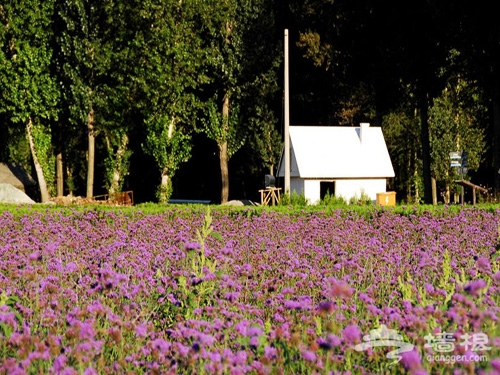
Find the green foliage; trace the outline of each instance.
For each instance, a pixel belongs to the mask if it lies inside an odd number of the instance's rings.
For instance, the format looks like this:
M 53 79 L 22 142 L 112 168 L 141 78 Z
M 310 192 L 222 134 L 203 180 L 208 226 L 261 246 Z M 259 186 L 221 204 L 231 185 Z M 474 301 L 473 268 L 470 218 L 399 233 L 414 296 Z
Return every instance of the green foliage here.
M 340 196 L 335 196 L 334 194 L 330 194 L 327 190 L 327 192 L 325 195 L 321 200 L 319 204 L 321 205 L 328 206 L 343 206 L 347 205 L 347 202 L 344 197 Z
M 39 124 L 33 124 L 33 136 L 38 159 L 42 167 L 49 195 L 54 196 L 56 192 L 56 188 L 55 183 L 56 183 L 55 168 L 54 168 L 56 160 L 54 153 L 52 142 L 52 137 L 50 129 Z
M 54 167 L 50 133 L 47 124 L 58 119 L 60 93 L 57 86 L 57 81 L 52 74 L 53 44 L 53 31 L 50 27 L 54 10 L 54 1 L 43 2 L 35 0 L 30 0 L 22 3 L 10 2 L 0 7 L 0 23 L 3 29 L 0 42 L 0 84 L 3 88 L 0 92 L 0 113 L 5 113 L 13 125 L 24 128 L 28 124 L 34 123 L 33 134 L 35 147 L 32 151 L 34 160 L 38 159 L 42 167 L 43 175 L 38 175 L 40 186 L 45 186 L 42 181 L 49 181 L 48 187 L 53 186 Z M 43 188 L 42 197 L 46 196 L 46 192 Z
M 128 174 L 129 168 L 129 160 L 132 153 L 128 146 L 129 140 L 127 134 L 116 130 L 112 132 L 105 131 L 107 146 L 107 155 L 104 162 L 106 173 L 106 179 L 105 181 L 108 192 L 113 193 L 121 191 L 124 181 L 124 177 Z
M 413 282 L 411 279 L 411 277 L 407 271 L 407 273 L 404 280 L 400 275 L 397 278 L 398 284 L 402 299 L 406 301 L 412 302 L 416 302 L 414 300 L 413 286 Z
M 157 189 L 156 196 L 157 199 L 159 203 L 167 203 L 173 192 L 173 188 L 171 179 L 168 179 L 167 184 L 160 184 Z
M 200 99 L 194 94 L 196 89 L 208 80 L 203 65 L 206 53 L 202 47 L 196 24 L 197 14 L 197 2 L 192 0 L 180 2 L 168 0 L 149 0 L 141 3 L 139 8 L 138 31 L 132 42 L 136 49 L 141 63 L 135 70 L 134 79 L 138 84 L 138 105 L 144 119 L 146 139 L 142 146 L 145 152 L 153 157 L 162 176 L 172 179 L 182 163 L 188 161 L 191 156 L 192 147 L 190 134 L 195 125 Z M 171 187 L 159 186 L 158 192 L 161 201 L 166 201 L 171 193 Z
M 218 278 L 205 279 L 208 274 L 216 274 L 217 261 L 206 256 L 205 249 L 205 244 L 207 239 L 212 236 L 219 240 L 222 240 L 221 235 L 213 231 L 212 224 L 212 217 L 210 207 L 206 207 L 203 223 L 201 229 L 196 229 L 197 241 L 199 248 L 193 247 L 193 244 L 188 244 L 184 250 L 186 254 L 185 260 L 188 264 L 191 272 L 190 276 L 180 275 L 177 280 L 178 288 L 175 292 L 169 288 L 167 294 L 173 291 L 176 296 L 176 302 L 172 303 L 168 298 L 164 298 L 164 302 L 156 306 L 155 310 L 159 317 L 158 324 L 170 326 L 176 323 L 180 316 L 186 320 L 193 318 L 193 311 L 202 307 L 208 306 L 212 296 L 216 289 Z M 160 279 L 163 275 L 162 270 L 157 270 L 156 277 Z M 157 299 L 162 297 L 157 295 Z
M 4 290 L 0 296 L 0 307 L 4 306 L 8 307 L 9 311 L 13 312 L 17 322 L 19 329 L 22 328 L 23 320 L 22 316 L 19 311 L 18 306 L 21 302 L 17 296 L 13 295 L 8 296 Z M 4 322 L 0 322 L 0 335 L 7 339 L 9 339 L 13 332 L 14 328 L 10 325 Z
M 281 196 L 279 203 L 280 206 L 286 206 L 303 207 L 308 205 L 309 203 L 307 199 L 305 197 L 304 193 L 299 194 L 294 190 L 291 194 L 288 192 L 282 195 Z
M 50 74 L 51 64 L 53 53 L 51 46 L 52 31 L 50 25 L 54 7 L 54 1 L 44 1 L 30 0 L 22 3 L 11 2 L 2 5 L 0 16 L 0 24 L 5 25 L 0 52 L 0 81 L 3 87 L 1 93 L 0 112 L 7 112 L 13 122 L 24 125 L 29 117 L 37 117 L 41 119 L 52 119 L 57 118 L 57 105 L 59 98 L 56 82 Z
M 360 195 L 361 196 L 356 195 L 356 194 L 349 199 L 349 204 L 352 205 L 372 205 L 373 203 L 372 199 L 363 191 L 362 191 Z
M 435 99 L 431 108 L 429 121 L 432 163 L 432 170 L 437 179 L 443 181 L 448 185 L 459 176 L 454 168 L 450 167 L 449 153 L 453 151 L 466 151 L 468 155 L 468 170 L 478 170 L 486 146 L 484 132 L 479 122 L 485 109 L 479 104 L 481 95 L 476 85 L 458 78 L 449 83 L 440 96 Z
M 16 163 L 20 163 L 26 170 L 30 170 L 31 162 L 31 158 L 30 149 L 25 129 L 21 127 L 14 127 L 10 126 L 6 123 L 0 123 L 0 132 L 5 136 L 0 139 L 0 160 L 13 162 Z
M 206 88 L 206 97 L 203 108 L 201 131 L 217 143 L 221 152 L 221 171 L 223 195 L 229 179 L 225 163 L 239 150 L 247 144 L 255 147 L 258 154 L 257 165 L 262 165 L 270 169 L 277 164 L 281 147 L 275 127 L 276 121 L 269 108 L 269 102 L 278 91 L 276 73 L 280 70 L 277 39 L 272 40 L 274 23 L 272 3 L 261 0 L 252 0 L 238 1 L 232 0 L 226 2 L 208 1 L 199 6 L 203 22 L 200 26 L 200 34 L 207 49 L 206 67 L 210 80 Z
M 415 103 L 412 104 L 411 99 L 408 99 L 408 103 L 404 103 L 404 107 L 400 110 L 396 110 L 384 116 L 382 126 L 384 136 L 395 172 L 394 185 L 394 189 L 405 193 L 405 201 L 409 204 L 416 203 L 420 203 L 423 197 L 422 162 L 420 155 L 420 118 L 414 113 L 410 113 L 411 109 L 415 107 Z
M 214 141 L 228 143 L 228 158 L 248 150 L 247 166 L 253 173 L 272 172 L 278 161 L 281 149 L 280 131 L 282 54 L 282 17 L 286 13 L 291 25 L 293 98 L 295 119 L 324 124 L 357 124 L 357 119 L 381 121 L 397 176 L 390 182 L 407 203 L 421 203 L 423 193 L 421 119 L 426 117 L 422 97 L 430 100 L 430 125 L 432 169 L 440 188 L 446 188 L 457 175 L 447 164 L 447 152 L 463 149 L 469 152 L 469 168 L 490 175 L 498 169 L 496 140 L 486 146 L 494 115 L 484 111 L 496 90 L 497 81 L 490 76 L 495 70 L 487 35 L 494 35 L 494 23 L 484 23 L 479 14 L 447 8 L 449 4 L 426 4 L 409 21 L 428 24 L 425 37 L 413 35 L 415 29 L 397 21 L 393 26 L 394 33 L 380 33 L 371 25 L 383 25 L 400 11 L 403 17 L 418 9 L 376 3 L 343 3 L 331 1 L 284 2 L 259 0 L 228 1 L 166 0 L 88 2 L 84 0 L 62 1 L 6 1 L 0 8 L 0 103 L 2 140 L 2 159 L 21 161 L 28 170 L 30 165 L 26 142 L 20 134 L 28 116 L 39 126 L 51 126 L 53 148 L 64 155 L 65 172 L 74 191 L 84 181 L 87 131 L 86 123 L 92 112 L 95 116 L 98 156 L 102 157 L 96 170 L 105 174 L 97 179 L 111 189 L 114 172 L 118 171 L 121 186 L 129 171 L 129 157 L 140 147 L 156 161 L 159 172 L 173 177 L 192 153 L 192 130 L 202 130 Z M 123 133 L 135 139 L 123 156 L 118 155 Z M 222 116 L 223 97 L 229 97 L 229 116 Z M 53 168 L 48 160 L 42 162 L 44 174 Z M 46 175 L 49 188 L 53 183 L 53 175 Z M 111 141 L 111 147 L 105 144 L 104 133 Z M 366 56 L 371 56 L 371 64 L 365 64 Z M 49 155 L 40 155 L 40 159 L 51 159 Z
M 166 174 L 172 177 L 178 169 L 182 163 L 186 162 L 190 159 L 192 149 L 191 138 L 189 134 L 183 133 L 182 129 L 176 129 L 175 124 L 175 119 L 161 118 L 154 118 L 145 122 L 149 130 L 144 147 L 154 158 L 159 168 Z M 173 130 L 168 130 L 171 125 Z
M 202 120 L 204 126 L 202 131 L 211 139 L 216 141 L 219 146 L 227 141 L 228 147 L 228 157 L 231 158 L 244 144 L 246 140 L 246 133 L 241 128 L 241 122 L 239 116 L 239 109 L 237 103 L 231 104 L 231 109 L 229 112 L 229 119 L 222 115 L 221 108 L 222 104 L 219 102 L 217 94 L 213 98 L 209 99 L 205 105 L 205 112 L 207 115 Z

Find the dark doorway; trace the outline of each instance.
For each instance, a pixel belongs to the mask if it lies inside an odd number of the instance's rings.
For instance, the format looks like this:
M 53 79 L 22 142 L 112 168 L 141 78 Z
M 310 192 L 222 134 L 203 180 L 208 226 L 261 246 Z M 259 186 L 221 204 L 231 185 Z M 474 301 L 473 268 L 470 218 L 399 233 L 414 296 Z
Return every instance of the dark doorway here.
M 320 184 L 320 199 L 324 199 L 325 195 L 329 194 L 330 196 L 334 196 L 335 194 L 335 182 L 333 181 L 321 181 Z

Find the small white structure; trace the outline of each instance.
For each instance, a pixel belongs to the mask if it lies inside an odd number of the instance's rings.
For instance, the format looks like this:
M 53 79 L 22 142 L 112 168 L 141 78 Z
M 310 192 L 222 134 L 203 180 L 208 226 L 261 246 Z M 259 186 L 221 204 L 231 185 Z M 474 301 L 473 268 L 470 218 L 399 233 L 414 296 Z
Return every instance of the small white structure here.
M 296 192 L 299 196 L 303 194 L 308 201 L 313 204 L 319 202 L 327 188 L 332 196 L 342 197 L 347 201 L 354 197 L 368 196 L 375 202 L 377 198 L 377 193 L 386 193 L 387 179 L 395 176 L 392 164 L 381 128 L 377 127 L 372 127 L 367 123 L 363 123 L 358 127 L 324 126 L 289 126 L 290 144 L 290 193 Z M 285 176 L 283 157 L 277 174 L 280 178 Z

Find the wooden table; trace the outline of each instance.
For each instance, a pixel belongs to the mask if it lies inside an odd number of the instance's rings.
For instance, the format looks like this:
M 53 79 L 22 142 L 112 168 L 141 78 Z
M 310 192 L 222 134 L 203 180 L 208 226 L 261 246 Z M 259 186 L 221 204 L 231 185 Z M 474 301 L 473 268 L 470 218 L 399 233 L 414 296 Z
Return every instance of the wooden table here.
M 261 193 L 261 205 L 267 205 L 271 202 L 272 205 L 277 205 L 280 199 L 280 194 L 281 188 L 272 187 L 264 189 L 258 191 Z

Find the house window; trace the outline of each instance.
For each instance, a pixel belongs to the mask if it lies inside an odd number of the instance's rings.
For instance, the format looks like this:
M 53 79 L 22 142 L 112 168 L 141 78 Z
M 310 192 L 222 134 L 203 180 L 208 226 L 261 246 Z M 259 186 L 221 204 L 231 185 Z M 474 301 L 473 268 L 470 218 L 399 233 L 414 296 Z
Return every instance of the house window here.
M 335 182 L 333 181 L 321 181 L 320 184 L 320 199 L 324 199 L 325 195 L 329 194 L 330 196 L 334 196 L 335 194 Z

